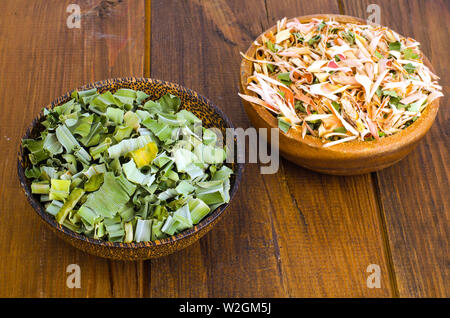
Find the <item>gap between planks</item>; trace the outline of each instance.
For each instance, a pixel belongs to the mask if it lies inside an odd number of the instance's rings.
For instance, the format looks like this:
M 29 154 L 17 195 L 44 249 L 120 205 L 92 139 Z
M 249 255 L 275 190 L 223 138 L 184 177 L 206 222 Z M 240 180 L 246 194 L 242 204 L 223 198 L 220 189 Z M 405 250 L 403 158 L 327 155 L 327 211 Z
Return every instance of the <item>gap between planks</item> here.
M 371 175 L 372 184 L 375 191 L 375 195 L 376 201 L 380 227 L 380 231 L 382 238 L 384 253 L 386 260 L 391 291 L 394 298 L 399 298 L 399 292 L 398 287 L 397 280 L 394 267 L 392 254 L 389 242 L 389 237 L 388 233 L 387 228 L 386 218 L 383 205 L 382 203 L 381 196 L 377 174 L 374 171 Z

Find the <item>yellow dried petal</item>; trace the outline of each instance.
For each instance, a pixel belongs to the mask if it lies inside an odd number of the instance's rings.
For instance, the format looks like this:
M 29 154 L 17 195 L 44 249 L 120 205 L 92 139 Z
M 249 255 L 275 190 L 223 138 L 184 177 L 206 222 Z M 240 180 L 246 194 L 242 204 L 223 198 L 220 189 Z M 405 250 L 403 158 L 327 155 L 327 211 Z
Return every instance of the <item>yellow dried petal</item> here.
M 365 127 L 359 118 L 356 122 L 357 127 L 358 131 L 363 132 L 365 128 Z
M 367 42 L 364 38 L 357 34 L 355 34 L 355 37 L 365 46 L 367 46 Z
M 281 31 L 277 33 L 276 38 L 276 39 L 275 43 L 278 44 L 284 41 L 285 40 L 289 39 L 291 34 L 289 29 L 288 29 Z
M 318 78 L 321 83 L 325 82 L 328 78 L 331 75 L 327 72 L 323 72 L 321 73 L 317 73 L 315 74 L 317 78 Z
M 131 152 L 130 153 L 138 169 L 139 168 L 148 165 L 154 160 L 158 152 L 158 150 L 157 145 L 153 142 L 149 142 L 148 144 L 143 147 Z

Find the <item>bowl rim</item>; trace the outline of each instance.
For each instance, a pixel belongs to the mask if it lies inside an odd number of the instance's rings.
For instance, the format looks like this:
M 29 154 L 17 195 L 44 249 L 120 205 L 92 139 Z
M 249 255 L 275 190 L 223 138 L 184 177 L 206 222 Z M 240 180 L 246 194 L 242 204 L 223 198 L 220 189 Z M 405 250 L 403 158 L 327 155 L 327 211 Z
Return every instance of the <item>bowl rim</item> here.
M 440 98 L 437 98 L 429 105 L 425 109 L 419 118 L 408 127 L 393 135 L 381 138 L 380 140 L 366 141 L 354 140 L 338 144 L 331 147 L 324 147 L 320 138 L 308 135 L 301 137 L 301 131 L 297 129 L 291 129 L 286 133 L 281 134 L 289 142 L 297 142 L 305 145 L 331 157 L 339 155 L 343 155 L 346 158 L 357 158 L 377 156 L 392 153 L 408 145 L 416 142 L 422 138 L 431 127 L 438 112 Z M 347 23 L 367 24 L 377 26 L 381 25 L 370 23 L 363 19 L 354 16 L 335 14 L 315 14 L 295 17 L 286 20 L 291 21 L 297 19 L 301 22 L 308 22 L 315 18 L 318 19 L 327 19 L 334 18 L 336 22 Z M 262 120 L 267 127 L 278 128 L 276 117 L 265 108 L 242 99 L 243 103 L 249 105 L 253 110 Z M 242 58 L 240 68 L 240 84 L 241 92 L 247 95 L 255 96 L 257 94 L 247 89 L 247 80 L 253 67 L 252 62 Z M 273 25 L 261 33 L 251 44 L 245 53 L 246 56 L 254 56 L 255 42 L 260 40 L 261 36 L 268 32 L 276 30 L 277 25 Z M 422 52 L 424 63 L 434 73 L 434 69 L 427 57 Z M 395 31 L 402 37 L 406 37 Z
M 172 236 L 154 241 L 142 242 L 133 242 L 129 243 L 105 241 L 88 237 L 73 231 L 57 223 L 55 219 L 43 209 L 43 205 L 32 195 L 30 187 L 27 184 L 22 164 L 25 153 L 20 142 L 17 164 L 19 180 L 22 188 L 30 204 L 39 216 L 50 226 L 63 234 L 71 237 L 94 245 L 125 250 L 134 249 L 145 249 L 172 244 L 176 242 L 194 235 L 218 219 L 230 204 L 238 189 L 240 184 L 244 168 L 244 163 L 234 162 L 236 168 L 234 182 L 230 191 L 230 198 L 229 202 L 219 207 L 200 222 L 191 228 Z M 102 89 L 106 88 L 112 84 L 139 82 L 169 86 L 174 89 L 184 91 L 189 95 L 197 98 L 208 107 L 212 108 L 222 119 L 228 128 L 234 128 L 232 123 L 222 110 L 208 99 L 194 91 L 179 84 L 157 79 L 142 77 L 116 77 L 86 84 L 71 90 L 53 100 L 51 103 L 45 106 L 46 109 L 50 109 L 63 103 L 71 98 L 71 93 L 75 90 L 84 90 L 93 88 Z M 43 108 L 38 115 L 33 120 L 31 124 L 27 129 L 21 140 L 24 138 L 28 138 L 33 128 L 43 118 Z

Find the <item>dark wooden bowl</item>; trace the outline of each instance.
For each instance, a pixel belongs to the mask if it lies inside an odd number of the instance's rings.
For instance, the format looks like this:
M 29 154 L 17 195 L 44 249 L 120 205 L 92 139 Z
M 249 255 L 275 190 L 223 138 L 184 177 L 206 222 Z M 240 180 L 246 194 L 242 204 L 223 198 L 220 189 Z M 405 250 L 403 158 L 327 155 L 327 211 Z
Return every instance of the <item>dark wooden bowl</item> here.
M 280 132 L 279 148 L 282 156 L 296 164 L 318 172 L 337 175 L 354 175 L 376 171 L 397 163 L 413 150 L 431 127 L 433 123 L 439 108 L 439 99 L 435 99 L 432 104 L 428 105 L 419 118 L 411 125 L 397 134 L 374 141 L 352 141 L 325 148 L 319 138 L 307 134 L 303 139 L 300 130 L 290 129 L 287 134 Z M 257 128 L 273 128 L 278 127 L 276 118 L 266 109 L 258 105 L 242 100 L 245 110 L 253 125 Z M 301 23 L 309 22 L 312 18 L 327 19 L 333 17 L 336 21 L 344 23 L 367 24 L 364 20 L 349 16 L 329 14 L 325 15 L 318 15 L 302 16 L 297 18 Z M 253 63 L 243 58 L 240 68 L 240 89 L 243 94 L 256 96 L 256 94 L 248 90 L 246 85 L 248 77 L 253 73 Z M 245 54 L 251 57 L 255 54 L 256 47 L 253 42 Z M 275 25 L 258 36 L 257 41 L 260 41 L 261 35 L 271 31 L 276 31 Z M 428 59 L 424 56 L 424 64 L 434 71 Z
M 94 255 L 113 259 L 126 260 L 138 260 L 161 257 L 182 249 L 195 242 L 208 232 L 219 220 L 229 203 L 221 206 L 192 228 L 173 236 L 164 239 L 148 242 L 118 243 L 109 242 L 93 239 L 74 232 L 58 224 L 50 214 L 46 213 L 38 198 L 31 193 L 30 186 L 31 182 L 25 177 L 24 172 L 26 168 L 32 166 L 25 152 L 21 145 L 18 155 L 18 173 L 21 184 L 30 204 L 41 218 L 57 236 L 79 249 Z M 232 124 L 224 113 L 207 99 L 193 91 L 176 84 L 158 80 L 145 78 L 116 78 L 89 84 L 79 88 L 81 90 L 96 88 L 101 92 L 108 90 L 115 91 L 120 88 L 129 88 L 143 91 L 150 95 L 150 99 L 157 99 L 167 93 L 179 96 L 182 102 L 182 107 L 192 112 L 201 119 L 204 127 L 214 127 L 222 130 L 224 137 L 226 128 L 233 128 Z M 230 203 L 238 188 L 243 170 L 243 164 L 232 163 L 230 167 L 235 171 L 231 178 Z M 43 127 L 40 123 L 43 118 L 43 111 L 39 116 L 35 119 L 23 138 L 33 138 L 38 136 Z M 71 91 L 51 102 L 46 108 L 52 108 L 70 100 Z

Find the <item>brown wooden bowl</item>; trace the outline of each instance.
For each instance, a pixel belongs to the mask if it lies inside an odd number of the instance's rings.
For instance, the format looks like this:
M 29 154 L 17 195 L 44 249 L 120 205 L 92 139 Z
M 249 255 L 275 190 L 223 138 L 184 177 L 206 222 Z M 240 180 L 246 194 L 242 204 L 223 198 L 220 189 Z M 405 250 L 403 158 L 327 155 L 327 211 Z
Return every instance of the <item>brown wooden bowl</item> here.
M 222 205 L 198 224 L 192 228 L 170 237 L 159 240 L 148 242 L 118 243 L 105 241 L 89 238 L 83 235 L 76 233 L 57 223 L 51 215 L 45 212 L 44 208 L 37 197 L 31 193 L 30 182 L 25 176 L 24 172 L 26 168 L 31 166 L 26 149 L 25 151 L 21 145 L 18 156 L 18 173 L 21 184 L 30 204 L 45 223 L 61 238 L 77 248 L 91 254 L 112 259 L 127 260 L 138 260 L 161 257 L 182 249 L 195 242 L 208 232 L 218 221 L 229 204 Z M 101 92 L 108 90 L 115 91 L 120 88 L 129 88 L 146 92 L 154 100 L 168 93 L 178 96 L 182 102 L 182 107 L 192 112 L 202 120 L 203 126 L 208 128 L 213 127 L 220 129 L 225 137 L 225 128 L 233 128 L 232 124 L 224 113 L 207 99 L 193 91 L 176 84 L 158 80 L 145 78 L 117 78 L 97 82 L 78 88 L 79 91 L 96 87 Z M 234 163 L 230 165 L 234 172 L 231 178 L 230 203 L 238 188 L 243 170 L 243 164 Z M 44 128 L 40 123 L 43 118 L 43 111 L 39 116 L 35 119 L 23 138 L 36 138 Z M 70 100 L 71 91 L 51 102 L 46 108 L 52 108 Z
M 336 175 L 354 175 L 376 171 L 397 163 L 413 150 L 431 127 L 433 123 L 439 108 L 439 102 L 437 98 L 432 104 L 428 105 L 419 118 L 411 125 L 397 134 L 374 141 L 352 141 L 325 148 L 319 138 L 307 135 L 303 138 L 299 130 L 291 129 L 286 133 L 280 132 L 279 146 L 281 155 L 294 163 L 318 172 Z M 269 111 L 258 105 L 242 100 L 245 110 L 253 125 L 257 128 L 278 128 L 277 119 Z M 332 17 L 338 22 L 346 23 L 367 24 L 364 20 L 354 17 L 341 15 L 328 14 L 324 15 L 316 15 L 302 16 L 297 18 L 301 23 L 308 22 L 313 18 L 328 19 Z M 247 89 L 247 79 L 253 72 L 253 63 L 243 58 L 240 68 L 240 89 L 243 94 L 255 96 L 257 95 Z M 253 57 L 257 46 L 253 43 L 246 52 L 247 56 Z M 429 60 L 424 56 L 424 63 L 434 72 Z M 276 31 L 276 25 L 264 32 Z M 261 38 L 261 34 L 257 39 L 258 42 Z

